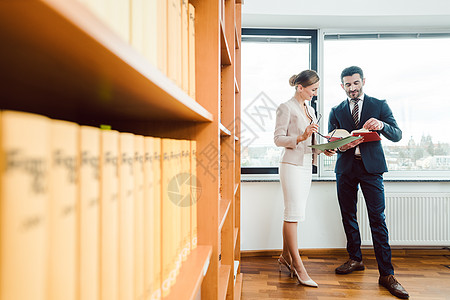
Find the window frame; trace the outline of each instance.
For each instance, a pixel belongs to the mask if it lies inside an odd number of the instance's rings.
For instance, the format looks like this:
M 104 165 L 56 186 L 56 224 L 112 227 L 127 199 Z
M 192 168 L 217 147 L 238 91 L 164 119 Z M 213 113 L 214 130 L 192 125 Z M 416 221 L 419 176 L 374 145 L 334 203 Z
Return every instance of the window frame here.
M 242 37 L 247 36 L 305 36 L 310 37 L 311 41 L 310 46 L 309 68 L 318 71 L 318 38 L 319 30 L 311 29 L 285 29 L 263 28 L 242 28 L 241 33 Z M 241 167 L 241 175 L 279 175 L 278 167 Z M 314 97 L 311 104 L 316 109 L 317 101 L 317 97 Z M 313 173 L 316 174 L 318 169 L 313 165 Z

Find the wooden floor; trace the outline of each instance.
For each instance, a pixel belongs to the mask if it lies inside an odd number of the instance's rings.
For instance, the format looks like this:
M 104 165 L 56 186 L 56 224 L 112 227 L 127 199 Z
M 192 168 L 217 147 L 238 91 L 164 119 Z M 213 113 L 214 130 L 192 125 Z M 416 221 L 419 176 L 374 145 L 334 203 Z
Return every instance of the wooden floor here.
M 287 269 L 283 267 L 280 274 L 276 256 L 265 256 L 249 257 L 243 256 L 241 260 L 241 271 L 243 275 L 242 300 L 257 299 L 339 299 L 343 298 L 354 299 L 397 299 L 384 288 L 378 285 L 378 268 L 372 250 L 369 252 L 364 252 L 363 259 L 366 269 L 362 271 L 357 271 L 347 275 L 336 275 L 334 269 L 347 260 L 348 256 L 344 253 L 333 254 L 329 253 L 315 254 L 302 254 L 302 258 L 311 278 L 319 284 L 319 288 L 306 287 L 298 284 L 296 280 L 290 278 Z M 434 254 L 431 249 L 426 251 L 400 251 L 400 253 L 393 252 L 393 263 L 397 279 L 410 294 L 410 299 L 450 299 L 450 250 L 439 250 Z

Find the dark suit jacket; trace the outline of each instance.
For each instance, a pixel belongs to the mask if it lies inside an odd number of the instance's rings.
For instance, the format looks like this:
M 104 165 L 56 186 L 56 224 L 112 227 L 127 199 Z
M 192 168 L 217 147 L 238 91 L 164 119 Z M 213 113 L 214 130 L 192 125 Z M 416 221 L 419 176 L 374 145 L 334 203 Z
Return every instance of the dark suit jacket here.
M 336 128 L 340 128 L 345 129 L 349 132 L 362 127 L 367 120 L 373 117 L 383 122 L 385 127 L 377 133 L 394 142 L 401 140 L 402 136 L 402 132 L 399 128 L 394 118 L 391 110 L 385 100 L 381 100 L 365 95 L 363 101 L 361 116 L 358 128 L 355 127 L 353 119 L 351 115 L 350 107 L 347 99 L 342 102 L 338 105 L 332 108 L 329 118 L 328 131 L 330 132 Z M 375 141 L 373 142 L 366 142 L 359 145 L 363 163 L 368 173 L 383 173 L 388 171 L 383 150 L 381 145 L 381 141 Z M 355 147 L 343 152 L 338 151 L 338 156 L 335 168 L 335 173 L 341 173 L 348 174 L 352 172 L 352 165 L 354 158 Z

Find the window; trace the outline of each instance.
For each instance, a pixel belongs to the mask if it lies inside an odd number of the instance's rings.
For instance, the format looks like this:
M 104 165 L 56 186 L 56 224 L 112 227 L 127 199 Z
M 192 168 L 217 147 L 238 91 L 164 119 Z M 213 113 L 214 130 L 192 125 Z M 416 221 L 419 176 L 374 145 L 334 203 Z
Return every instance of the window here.
M 242 29 L 242 99 L 241 156 L 242 174 L 277 174 L 281 148 L 276 147 L 273 142 L 273 135 L 276 107 L 293 96 L 294 90 L 287 84 L 290 76 L 308 68 L 317 70 L 317 61 L 322 62 L 319 72 L 321 83 L 318 100 L 311 103 L 323 116 L 320 123 L 320 132 L 327 133 L 328 116 L 331 108 L 347 98 L 340 85 L 340 72 L 346 67 L 353 65 L 359 66 L 364 70 L 366 81 L 364 92 L 369 95 L 381 99 L 386 99 L 403 133 L 403 139 L 396 144 L 382 137 L 382 142 L 389 170 L 385 175 L 385 179 L 450 179 L 450 135 L 446 133 L 449 122 L 447 115 L 450 110 L 450 40 L 450 33 L 392 34 L 334 34 L 326 33 L 321 36 L 322 47 L 319 58 L 317 31 L 312 30 L 248 29 Z M 318 178 L 334 178 L 335 155 L 331 158 L 321 155 L 319 159 Z
M 366 79 L 364 90 L 366 94 L 381 99 L 386 99 L 403 133 L 401 142 L 393 143 L 382 137 L 382 142 L 389 170 L 385 178 L 450 178 L 450 136 L 448 132 L 448 113 L 450 109 L 450 67 L 450 34 L 406 34 L 402 35 L 386 34 L 340 35 L 325 35 L 323 51 L 323 83 L 322 87 L 323 119 L 322 131 L 326 131 L 329 110 L 347 97 L 340 86 L 340 73 L 345 67 L 356 65 L 362 68 Z M 333 172 L 336 157 L 330 158 L 321 156 L 320 176 L 334 176 Z
M 245 29 L 242 32 L 241 55 L 242 59 L 241 96 L 242 105 L 241 120 L 241 159 L 242 173 L 277 174 L 281 148 L 276 147 L 273 141 L 273 133 L 275 125 L 275 113 L 279 104 L 289 100 L 294 94 L 294 89 L 290 87 L 288 81 L 291 76 L 305 69 L 317 69 L 317 31 L 313 30 Z

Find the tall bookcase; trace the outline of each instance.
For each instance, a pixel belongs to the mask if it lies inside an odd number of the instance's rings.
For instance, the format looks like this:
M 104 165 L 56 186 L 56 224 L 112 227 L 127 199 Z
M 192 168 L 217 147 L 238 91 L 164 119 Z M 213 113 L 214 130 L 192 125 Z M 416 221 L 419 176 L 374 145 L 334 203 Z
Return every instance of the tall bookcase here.
M 197 202 L 198 246 L 183 264 L 176 282 L 166 299 L 193 299 L 200 293 L 202 299 L 240 299 L 242 280 L 239 270 L 240 252 L 240 44 L 242 0 L 189 0 L 195 6 L 195 60 L 196 100 L 191 97 L 133 48 L 78 0 L 51 0 L 31 1 L 17 0 L 0 2 L 0 83 L 1 89 L 0 108 L 31 112 L 84 125 L 98 126 L 106 123 L 116 130 L 151 136 L 195 140 L 197 144 L 197 181 L 201 192 Z

